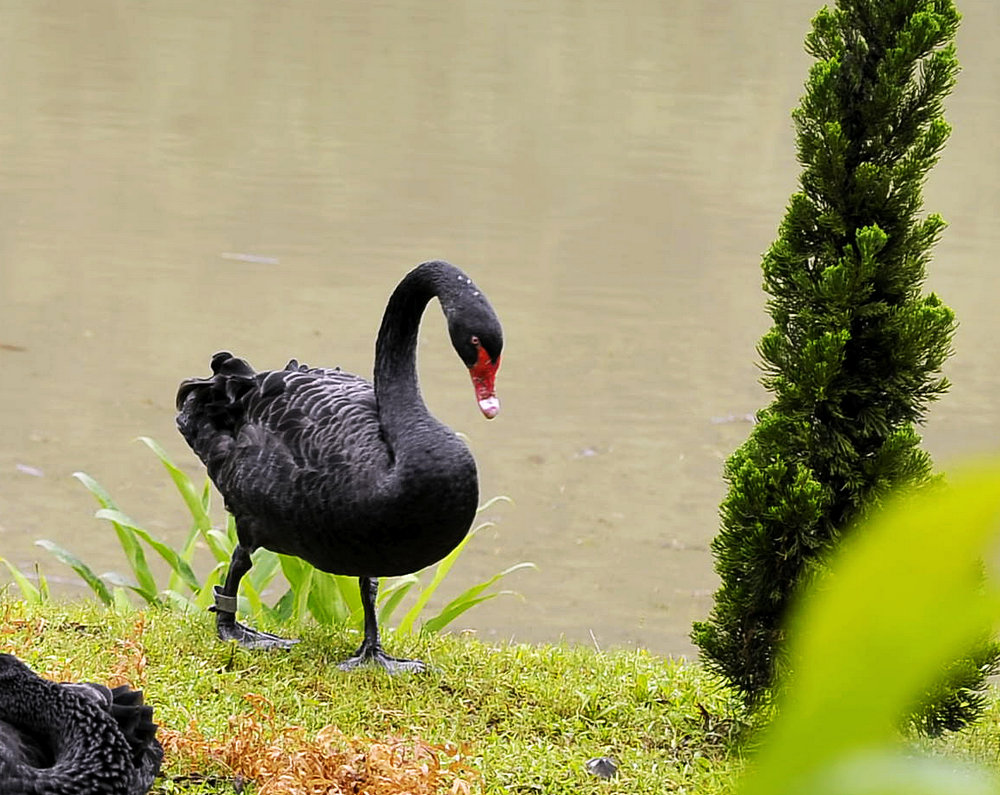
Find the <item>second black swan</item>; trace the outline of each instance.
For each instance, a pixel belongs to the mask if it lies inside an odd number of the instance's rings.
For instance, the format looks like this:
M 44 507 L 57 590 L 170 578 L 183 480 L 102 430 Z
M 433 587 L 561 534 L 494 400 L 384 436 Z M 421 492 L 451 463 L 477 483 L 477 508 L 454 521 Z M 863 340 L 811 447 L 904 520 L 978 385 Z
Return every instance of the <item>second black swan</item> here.
M 337 369 L 309 368 L 292 359 L 283 370 L 256 372 L 244 361 L 224 351 L 212 357 L 212 377 L 184 380 L 177 393 L 178 429 L 204 464 L 235 519 L 238 538 L 224 585 L 216 589 L 215 605 L 217 634 L 249 648 L 287 648 L 293 641 L 255 630 L 236 622 L 238 582 L 251 567 L 250 554 L 259 547 L 298 557 L 326 572 L 358 576 L 365 618 L 364 639 L 355 654 L 340 665 L 345 670 L 370 661 L 392 670 L 423 670 L 423 662 L 390 657 L 382 650 L 376 616 L 377 578 L 415 572 L 443 558 L 464 538 L 473 522 L 479 495 L 476 462 L 464 441 L 429 413 L 419 390 L 416 367 L 418 329 L 425 306 L 438 297 L 453 347 L 470 372 L 480 410 L 490 420 L 500 411 L 494 385 L 503 343 L 501 325 L 487 298 L 458 267 L 436 260 L 418 266 L 404 277 L 389 299 L 376 340 L 373 382 Z
M 4 795 L 141 795 L 147 792 L 160 768 L 163 752 L 155 737 L 157 727 L 152 721 L 153 709 L 143 703 L 142 693 L 125 686 L 112 689 L 93 683 L 57 683 L 42 678 L 11 654 L 0 654 L 0 792 Z

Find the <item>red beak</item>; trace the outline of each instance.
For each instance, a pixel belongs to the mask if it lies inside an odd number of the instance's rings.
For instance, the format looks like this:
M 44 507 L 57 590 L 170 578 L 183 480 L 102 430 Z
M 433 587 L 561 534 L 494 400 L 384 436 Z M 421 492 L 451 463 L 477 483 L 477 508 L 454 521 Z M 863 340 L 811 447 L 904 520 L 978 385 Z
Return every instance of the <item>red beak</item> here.
M 479 347 L 478 362 L 470 368 L 470 372 L 480 410 L 487 419 L 493 419 L 499 412 L 500 404 L 495 392 L 495 377 L 500 364 L 500 356 L 495 362 L 490 359 L 485 349 Z

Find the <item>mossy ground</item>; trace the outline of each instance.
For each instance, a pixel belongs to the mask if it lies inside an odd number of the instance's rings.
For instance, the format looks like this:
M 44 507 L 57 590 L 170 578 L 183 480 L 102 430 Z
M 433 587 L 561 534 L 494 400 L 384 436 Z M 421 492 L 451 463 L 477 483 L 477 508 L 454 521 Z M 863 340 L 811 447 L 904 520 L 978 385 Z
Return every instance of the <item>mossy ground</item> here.
M 335 664 L 351 652 L 359 639 L 350 632 L 304 626 L 301 642 L 289 652 L 249 652 L 216 640 L 211 616 L 151 610 L 126 614 L 108 612 L 93 603 L 49 604 L 37 608 L 10 599 L 0 602 L 0 648 L 18 655 L 41 674 L 59 680 L 86 680 L 128 684 L 143 689 L 167 740 L 167 758 L 152 793 L 232 792 L 245 784 L 247 792 L 339 792 L 335 789 L 296 789 L 290 782 L 264 781 L 242 757 L 287 756 L 308 745 L 316 754 L 315 735 L 323 726 L 364 742 L 352 746 L 360 759 L 366 746 L 392 748 L 396 738 L 434 745 L 442 773 L 424 791 L 503 793 L 719 793 L 729 790 L 739 768 L 740 706 L 729 691 L 698 666 L 637 651 L 600 651 L 567 645 L 486 644 L 470 636 L 434 635 L 384 638 L 391 654 L 420 657 L 432 665 L 429 673 L 389 676 L 380 670 L 340 671 Z M 598 756 L 613 756 L 620 765 L 616 779 L 600 780 L 586 771 L 585 761 Z M 357 792 L 391 792 L 385 780 L 380 787 L 365 783 Z

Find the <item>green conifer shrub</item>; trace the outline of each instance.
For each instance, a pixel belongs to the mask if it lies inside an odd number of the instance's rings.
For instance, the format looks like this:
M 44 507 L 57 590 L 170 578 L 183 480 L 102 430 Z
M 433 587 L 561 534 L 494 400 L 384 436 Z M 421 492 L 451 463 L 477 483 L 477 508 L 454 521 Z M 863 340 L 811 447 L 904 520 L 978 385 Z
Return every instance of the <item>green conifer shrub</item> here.
M 921 218 L 923 183 L 951 131 L 942 114 L 942 101 L 954 86 L 959 68 L 953 42 L 960 18 L 951 0 L 842 0 L 816 14 L 805 50 L 815 58 L 800 105 L 793 112 L 801 172 L 800 189 L 791 198 L 777 238 L 763 258 L 764 287 L 774 325 L 759 342 L 765 386 L 774 396 L 747 440 L 727 461 L 724 474 L 730 490 L 721 507 L 721 530 L 712 545 L 721 582 L 709 620 L 695 624 L 692 636 L 708 666 L 726 676 L 753 704 L 774 682 L 789 600 L 820 566 L 837 541 L 896 488 L 918 489 L 934 481 L 932 465 L 916 431 L 930 403 L 950 386 L 941 373 L 957 325 L 952 311 L 934 295 L 921 292 L 930 253 L 945 224 L 938 214 Z M 927 713 L 916 722 L 927 731 L 959 727 L 978 710 L 977 688 L 998 657 L 993 646 L 956 666 L 952 687 L 928 694 Z

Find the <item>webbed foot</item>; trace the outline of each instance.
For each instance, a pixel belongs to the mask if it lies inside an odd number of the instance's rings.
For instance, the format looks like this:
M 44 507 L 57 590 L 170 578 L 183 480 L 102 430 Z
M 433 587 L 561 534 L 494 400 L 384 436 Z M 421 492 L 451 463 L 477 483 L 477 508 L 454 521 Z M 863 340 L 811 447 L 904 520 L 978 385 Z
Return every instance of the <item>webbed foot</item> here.
M 393 674 L 405 671 L 419 673 L 427 670 L 426 664 L 419 660 L 413 659 L 404 659 L 392 657 L 386 654 L 380 645 L 372 645 L 363 642 L 354 655 L 338 665 L 341 670 L 348 671 L 367 665 L 377 665 L 385 669 L 388 673 Z
M 236 621 L 237 600 L 235 596 L 227 594 L 221 586 L 215 586 L 214 591 L 215 603 L 208 609 L 216 614 L 217 635 L 223 641 L 234 641 L 245 649 L 289 649 L 299 641 L 295 639 L 287 639 L 280 636 L 250 628 Z
M 290 639 L 253 629 L 238 622 L 233 618 L 227 621 L 220 617 L 217 621 L 217 634 L 220 639 L 226 641 L 234 641 L 244 649 L 289 649 L 300 641 L 296 639 Z

